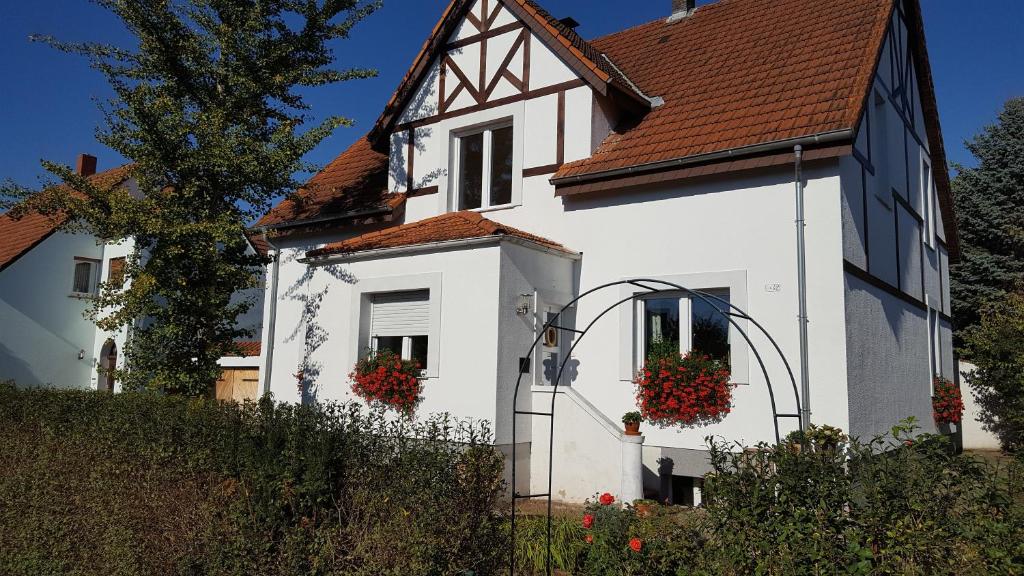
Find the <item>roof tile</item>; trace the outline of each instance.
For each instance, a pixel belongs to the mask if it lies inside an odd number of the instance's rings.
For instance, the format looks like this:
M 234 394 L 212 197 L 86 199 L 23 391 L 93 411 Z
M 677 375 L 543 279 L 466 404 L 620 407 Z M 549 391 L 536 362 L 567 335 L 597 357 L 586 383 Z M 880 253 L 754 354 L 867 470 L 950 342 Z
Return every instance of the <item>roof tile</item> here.
M 411 223 L 365 234 L 308 252 L 307 256 L 320 256 L 428 244 L 440 242 L 497 236 L 508 236 L 528 240 L 549 248 L 571 253 L 568 249 L 556 242 L 510 227 L 491 221 L 475 211 L 461 211 L 448 213 Z

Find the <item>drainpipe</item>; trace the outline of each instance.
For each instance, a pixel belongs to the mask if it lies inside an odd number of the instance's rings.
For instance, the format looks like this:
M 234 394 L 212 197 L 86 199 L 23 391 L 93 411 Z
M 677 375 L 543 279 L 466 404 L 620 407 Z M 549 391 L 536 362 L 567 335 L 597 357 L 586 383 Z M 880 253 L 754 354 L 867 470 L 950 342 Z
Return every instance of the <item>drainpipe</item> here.
M 808 344 L 807 282 L 806 259 L 805 216 L 805 202 L 804 187 L 802 181 L 802 145 L 794 145 L 795 165 L 796 212 L 798 293 L 799 306 L 798 319 L 799 325 L 801 393 L 800 419 L 802 427 L 805 431 L 810 423 L 810 386 L 808 368 L 809 363 Z
M 263 240 L 274 250 L 273 263 L 271 270 L 271 283 L 270 306 L 268 312 L 269 317 L 268 321 L 266 342 L 264 343 L 265 351 L 265 362 L 263 378 L 263 393 L 265 394 L 270 391 L 270 383 L 272 372 L 274 349 L 279 278 L 280 258 L 280 249 L 269 240 L 266 227 L 262 231 Z

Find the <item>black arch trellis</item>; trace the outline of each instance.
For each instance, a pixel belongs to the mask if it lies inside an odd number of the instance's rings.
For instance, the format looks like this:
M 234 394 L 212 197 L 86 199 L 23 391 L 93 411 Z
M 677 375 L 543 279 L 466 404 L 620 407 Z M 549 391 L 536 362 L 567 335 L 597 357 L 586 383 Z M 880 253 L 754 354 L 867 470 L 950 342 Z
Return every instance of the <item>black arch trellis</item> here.
M 551 557 L 553 458 L 555 409 L 557 393 L 566 364 L 583 338 L 600 319 L 623 304 L 648 296 L 671 292 L 682 292 L 689 296 L 699 298 L 730 323 L 740 334 L 755 357 L 767 385 L 773 417 L 774 434 L 777 444 L 780 440 L 779 418 L 797 418 L 799 430 L 803 431 L 803 422 L 801 418 L 799 390 L 790 364 L 777 342 L 763 326 L 743 310 L 728 301 L 706 292 L 691 289 L 666 280 L 639 278 L 606 283 L 582 293 L 560 309 L 558 313 L 544 324 L 529 349 L 526 358 L 532 358 L 540 341 L 549 328 L 578 335 L 561 360 L 553 385 L 550 412 L 543 412 L 518 410 L 518 397 L 523 375 L 521 370 L 517 378 L 513 396 L 511 484 L 513 492 L 512 501 L 510 559 L 510 574 L 515 575 L 516 501 L 522 499 L 547 497 L 546 574 L 552 574 Z M 548 480 L 546 493 L 522 495 L 515 491 L 516 482 L 517 442 L 517 418 L 521 415 L 549 417 Z M 785 367 L 794 395 L 796 411 L 792 413 L 779 413 L 772 383 L 762 356 L 746 331 L 737 323 L 736 318 L 749 322 L 759 330 L 769 341 Z M 644 290 L 618 300 L 595 317 L 581 330 L 560 325 L 563 313 L 584 298 L 599 291 L 622 285 L 631 285 Z M 727 307 L 724 311 L 720 306 Z

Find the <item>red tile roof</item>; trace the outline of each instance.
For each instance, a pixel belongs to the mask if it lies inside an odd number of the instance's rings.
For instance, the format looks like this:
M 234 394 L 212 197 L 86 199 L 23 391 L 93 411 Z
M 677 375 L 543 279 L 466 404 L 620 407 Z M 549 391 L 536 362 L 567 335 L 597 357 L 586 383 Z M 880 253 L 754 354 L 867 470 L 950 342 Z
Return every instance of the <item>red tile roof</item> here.
M 273 227 L 281 224 L 314 221 L 322 218 L 366 211 L 378 208 L 391 211 L 404 201 L 404 196 L 392 194 L 387 191 L 388 155 L 373 151 L 367 138 L 363 136 L 318 173 L 302 188 L 276 206 L 257 223 L 257 227 Z
M 18 218 L 12 217 L 8 211 L 0 215 L 0 272 L 11 265 L 19 258 L 54 233 L 66 220 L 66 214 L 44 215 L 37 212 L 29 212 Z M 97 186 L 118 186 L 128 178 L 128 166 L 123 166 L 89 176 L 90 182 Z
M 467 239 L 508 236 L 527 240 L 543 246 L 568 253 L 573 253 L 560 244 L 552 241 L 487 219 L 477 212 L 467 211 L 449 213 L 407 224 L 365 234 L 308 252 L 307 256 L 320 256 L 390 248 L 395 248 Z
M 553 180 L 613 170 L 852 128 L 856 127 L 893 6 L 889 1 L 831 0 L 822 3 L 803 0 L 722 0 L 698 8 L 692 15 L 671 23 L 662 19 L 592 41 L 595 48 L 608 54 L 646 94 L 664 99 L 665 103 L 644 116 L 637 124 L 610 135 L 590 157 L 564 166 L 555 174 Z
M 239 350 L 238 357 L 259 357 L 261 354 L 261 341 L 239 341 L 235 343 Z

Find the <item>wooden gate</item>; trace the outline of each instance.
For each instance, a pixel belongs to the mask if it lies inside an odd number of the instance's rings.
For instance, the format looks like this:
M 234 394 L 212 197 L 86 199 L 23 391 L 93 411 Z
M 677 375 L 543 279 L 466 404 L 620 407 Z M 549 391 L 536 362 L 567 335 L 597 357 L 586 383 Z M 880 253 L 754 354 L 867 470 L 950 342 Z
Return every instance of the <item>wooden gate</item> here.
M 217 381 L 215 396 L 217 400 L 230 400 L 241 402 L 248 400 L 255 400 L 259 398 L 258 383 L 258 368 L 223 368 L 221 378 Z

